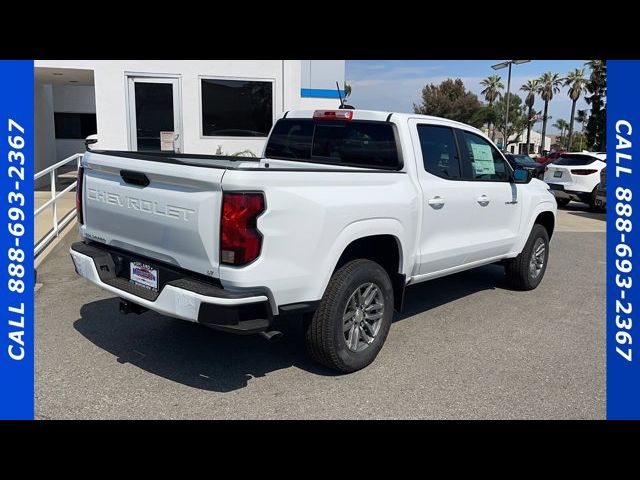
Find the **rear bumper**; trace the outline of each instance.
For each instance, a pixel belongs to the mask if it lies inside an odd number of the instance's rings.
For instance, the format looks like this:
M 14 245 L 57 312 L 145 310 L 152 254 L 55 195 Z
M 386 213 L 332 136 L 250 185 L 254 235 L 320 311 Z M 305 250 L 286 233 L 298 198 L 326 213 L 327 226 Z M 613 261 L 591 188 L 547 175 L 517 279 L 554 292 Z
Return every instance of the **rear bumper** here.
M 569 198 L 578 200 L 582 197 L 591 194 L 591 191 L 583 191 L 578 189 L 574 189 L 576 186 L 572 186 L 568 189 L 562 184 L 556 184 L 548 182 L 547 183 L 550 189 L 555 196 L 561 198 Z
M 180 270 L 106 246 L 92 243 L 76 242 L 70 247 L 70 254 L 78 274 L 102 288 L 128 301 L 165 315 L 189 321 L 201 323 L 216 329 L 243 334 L 249 334 L 267 330 L 272 322 L 273 316 L 267 296 L 256 292 L 239 293 L 225 290 L 213 280 L 208 282 Z M 157 292 L 131 283 L 127 275 L 129 262 L 133 259 L 141 260 L 158 267 L 160 276 L 170 280 L 160 284 Z

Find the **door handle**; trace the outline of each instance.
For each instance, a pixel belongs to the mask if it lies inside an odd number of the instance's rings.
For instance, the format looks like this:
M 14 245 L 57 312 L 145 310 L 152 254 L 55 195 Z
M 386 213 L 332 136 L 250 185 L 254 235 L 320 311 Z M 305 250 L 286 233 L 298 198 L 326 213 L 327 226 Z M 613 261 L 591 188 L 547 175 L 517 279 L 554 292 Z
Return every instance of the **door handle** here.
M 434 198 L 429 199 L 427 203 L 431 206 L 436 209 L 442 208 L 444 206 L 445 202 L 443 198 L 439 196 L 432 197 Z
M 483 207 L 488 205 L 490 201 L 490 199 L 487 195 L 483 194 L 477 198 L 477 202 Z

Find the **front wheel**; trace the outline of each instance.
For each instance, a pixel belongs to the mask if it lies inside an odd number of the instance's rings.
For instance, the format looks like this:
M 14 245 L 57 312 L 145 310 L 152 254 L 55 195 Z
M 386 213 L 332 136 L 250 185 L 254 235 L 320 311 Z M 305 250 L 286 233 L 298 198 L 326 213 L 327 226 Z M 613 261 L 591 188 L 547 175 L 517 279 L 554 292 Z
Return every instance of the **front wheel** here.
M 505 267 L 507 279 L 512 286 L 519 290 L 531 290 L 536 288 L 540 283 L 545 274 L 549 255 L 549 238 L 546 228 L 539 224 L 534 224 L 533 228 L 527 241 L 521 253 L 516 257 L 507 261 Z
M 306 342 L 309 353 L 318 362 L 330 368 L 345 373 L 360 370 L 373 362 L 384 344 L 392 321 L 394 300 L 392 285 L 387 272 L 378 264 L 369 260 L 357 259 L 346 264 L 334 273 L 322 299 L 306 330 Z
M 564 198 L 556 197 L 556 201 L 558 206 L 563 207 L 568 205 L 570 201 L 570 198 Z

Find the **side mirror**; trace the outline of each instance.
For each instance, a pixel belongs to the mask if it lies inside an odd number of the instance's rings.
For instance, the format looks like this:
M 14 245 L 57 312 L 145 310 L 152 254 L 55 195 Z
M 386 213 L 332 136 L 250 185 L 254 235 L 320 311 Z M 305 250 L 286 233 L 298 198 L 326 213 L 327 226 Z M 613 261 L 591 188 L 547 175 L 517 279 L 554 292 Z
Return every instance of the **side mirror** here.
M 516 168 L 513 173 L 513 182 L 517 184 L 525 184 L 530 182 L 532 178 L 532 171 L 520 168 Z
M 92 134 L 94 135 L 89 135 L 85 140 L 85 147 L 87 151 L 90 151 L 89 145 L 90 145 L 94 144 L 98 142 L 98 138 L 96 134 Z

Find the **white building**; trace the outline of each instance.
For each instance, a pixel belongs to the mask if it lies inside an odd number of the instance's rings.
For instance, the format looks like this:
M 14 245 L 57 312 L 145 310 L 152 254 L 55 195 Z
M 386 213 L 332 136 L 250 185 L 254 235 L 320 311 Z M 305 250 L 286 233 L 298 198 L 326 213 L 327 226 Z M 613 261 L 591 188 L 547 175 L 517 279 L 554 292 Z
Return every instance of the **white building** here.
M 36 60 L 35 64 L 36 172 L 75 153 L 84 151 L 84 140 L 88 135 L 98 133 L 98 148 L 117 150 L 161 150 L 160 132 L 174 132 L 164 134 L 164 140 L 173 136 L 173 150 L 181 152 L 211 154 L 231 154 L 242 152 L 260 156 L 267 134 L 276 116 L 285 111 L 299 109 L 336 108 L 339 103 L 336 82 L 342 87 L 345 79 L 345 62 L 341 60 L 241 60 L 123 60 Z
M 529 150 L 527 153 L 526 142 L 526 130 L 520 135 L 513 135 L 509 138 L 509 142 L 506 149 L 508 153 L 523 154 L 530 154 L 532 155 L 541 153 L 542 139 L 542 134 L 532 129 L 530 133 L 530 139 Z M 504 136 L 502 132 L 496 131 L 495 134 L 495 142 L 501 149 L 504 141 Z M 551 142 L 551 137 L 545 134 L 545 150 L 550 150 Z

